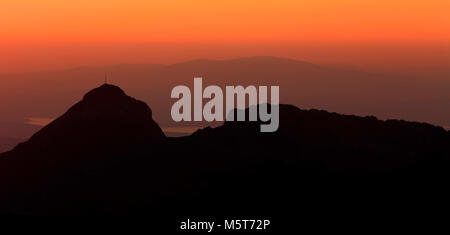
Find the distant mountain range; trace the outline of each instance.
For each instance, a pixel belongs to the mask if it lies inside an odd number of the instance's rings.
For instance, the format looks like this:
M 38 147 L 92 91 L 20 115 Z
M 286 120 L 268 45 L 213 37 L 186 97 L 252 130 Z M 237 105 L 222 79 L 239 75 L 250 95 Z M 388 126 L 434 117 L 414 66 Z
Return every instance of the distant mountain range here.
M 211 60 L 203 59 L 168 65 L 146 64 L 125 64 L 101 67 L 84 67 L 58 71 L 0 75 L 0 110 L 5 110 L 0 117 L 0 135 L 5 137 L 28 138 L 40 128 L 26 123 L 29 118 L 55 118 L 61 115 L 69 105 L 74 103 L 91 88 L 103 84 L 106 72 L 108 81 L 125 89 L 131 95 L 148 103 L 154 111 L 154 118 L 164 130 L 171 130 L 178 127 L 187 127 L 193 124 L 175 123 L 170 117 L 170 108 L 174 100 L 170 100 L 171 89 L 177 85 L 185 85 L 193 87 L 193 76 L 203 76 L 204 85 L 218 85 L 222 87 L 229 85 L 280 85 L 280 101 L 305 108 L 317 108 L 342 113 L 362 115 L 375 115 L 382 119 L 393 119 L 416 120 L 442 126 L 450 126 L 450 112 L 448 108 L 450 80 L 431 76 L 421 79 L 399 75 L 379 74 L 332 66 L 323 66 L 295 60 L 264 56 L 227 60 Z M 194 126 L 205 126 L 209 123 L 195 123 Z M 168 131 L 168 135 L 173 135 Z
M 424 208 L 438 206 L 445 208 L 448 197 L 447 187 L 450 165 L 450 133 L 442 128 L 428 124 L 395 120 L 382 121 L 372 116 L 364 117 L 345 115 L 318 110 L 303 110 L 291 105 L 280 105 L 280 129 L 273 133 L 260 133 L 258 122 L 226 122 L 219 127 L 202 129 L 186 137 L 166 137 L 152 117 L 154 113 L 145 103 L 128 96 L 119 87 L 105 84 L 89 92 L 64 114 L 9 152 L 0 155 L 0 214 L 13 215 L 180 215 L 265 215 L 277 221 L 279 226 L 284 223 L 280 218 L 339 216 L 340 210 L 365 219 L 383 212 L 383 218 L 402 216 L 416 216 Z

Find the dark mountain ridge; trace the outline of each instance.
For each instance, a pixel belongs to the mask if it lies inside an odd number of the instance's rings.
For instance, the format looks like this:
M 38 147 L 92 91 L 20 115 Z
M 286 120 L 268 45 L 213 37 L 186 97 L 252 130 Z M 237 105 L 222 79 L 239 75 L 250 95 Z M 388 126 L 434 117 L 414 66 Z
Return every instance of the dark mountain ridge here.
M 161 141 L 165 139 L 165 135 L 155 121 L 152 120 L 152 110 L 144 103 L 128 96 L 118 87 L 109 84 L 105 84 L 85 94 L 81 101 L 73 106 L 63 115 L 43 128 L 31 137 L 30 140 L 18 146 L 14 151 L 22 151 L 44 149 L 42 150 L 58 148 L 61 150 L 86 147 L 88 144 L 90 149 L 93 147 L 97 148 L 108 147 L 117 147 L 117 143 L 128 147 L 132 144 L 141 144 L 153 141 Z M 58 143 L 57 147 L 54 143 Z
M 268 214 L 274 217 L 294 212 L 307 216 L 323 211 L 355 210 L 360 212 L 390 210 L 393 204 L 410 212 L 408 206 L 413 202 L 418 206 L 427 203 L 441 203 L 447 195 L 442 186 L 448 178 L 450 133 L 442 128 L 428 124 L 395 120 L 381 121 L 374 117 L 361 117 L 316 110 L 303 110 L 291 105 L 280 105 L 280 126 L 278 131 L 273 133 L 260 133 L 258 122 L 228 122 L 216 128 L 204 128 L 189 136 L 177 138 L 166 138 L 159 127 L 152 119 L 152 112 L 146 104 L 128 96 L 118 87 L 106 84 L 87 93 L 82 100 L 71 108 L 63 115 L 11 151 L 0 155 L 0 214 L 61 215 L 156 215 L 160 213 L 217 215 L 222 214 L 242 215 L 247 214 Z
M 221 87 L 232 85 L 241 85 L 245 86 L 258 84 L 266 86 L 275 85 L 280 86 L 280 101 L 307 109 L 315 108 L 349 114 L 356 114 L 361 116 L 374 115 L 381 119 L 398 119 L 423 121 L 443 126 L 449 126 L 450 113 L 441 107 L 447 107 L 450 98 L 448 90 L 449 84 L 447 77 L 426 76 L 422 79 L 398 75 L 370 73 L 362 71 L 324 66 L 296 60 L 264 56 L 222 60 L 196 60 L 167 65 L 143 65 L 123 64 L 112 66 L 89 67 L 49 72 L 21 74 L 10 74 L 0 75 L 0 110 L 9 110 L 0 116 L 0 132 L 2 136 L 28 139 L 36 131 L 36 127 L 25 123 L 28 118 L 38 117 L 47 118 L 56 118 L 66 111 L 68 107 L 80 100 L 78 98 L 104 81 L 105 71 L 109 81 L 122 87 L 130 95 L 144 101 L 152 107 L 154 118 L 163 129 L 191 125 L 188 123 L 171 121 L 170 110 L 173 101 L 170 97 L 171 90 L 178 85 L 186 85 L 192 89 L 194 76 L 203 76 L 204 88 L 208 85 L 217 85 Z M 198 126 L 214 125 L 209 123 L 202 123 Z

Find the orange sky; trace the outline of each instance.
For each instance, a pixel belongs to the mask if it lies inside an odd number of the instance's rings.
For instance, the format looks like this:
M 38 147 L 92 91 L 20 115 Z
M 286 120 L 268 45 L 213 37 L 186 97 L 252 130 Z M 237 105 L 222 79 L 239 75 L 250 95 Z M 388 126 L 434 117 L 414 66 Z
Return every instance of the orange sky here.
M 32 69 L 37 70 L 42 66 L 40 62 L 45 55 L 50 56 L 63 48 L 74 53 L 81 48 L 87 50 L 95 45 L 111 45 L 119 43 L 147 43 L 174 43 L 170 47 L 177 45 L 180 57 L 172 56 L 173 61 L 196 56 L 194 52 L 185 57 L 182 44 L 206 43 L 219 45 L 236 44 L 248 45 L 254 43 L 260 45 L 276 45 L 317 42 L 326 43 L 348 42 L 369 43 L 400 43 L 436 45 L 448 44 L 450 40 L 450 1 L 446 0 L 339 0 L 279 0 L 275 1 L 257 0 L 231 0 L 223 1 L 201 0 L 166 0 L 160 1 L 139 0 L 0 0 L 0 72 Z M 85 57 L 88 63 L 99 62 L 109 63 L 109 60 L 88 53 L 65 59 L 80 61 Z M 145 60 L 145 56 L 136 51 L 129 59 L 142 62 L 158 62 Z M 230 56 L 223 51 L 217 49 L 210 57 L 222 57 Z M 234 48 L 236 56 L 243 54 L 240 49 Z M 274 50 L 272 54 L 283 56 L 283 52 Z M 265 53 L 260 49 L 250 53 Z M 67 66 L 80 64 L 70 62 Z M 208 55 L 200 51 L 199 55 Z M 302 57 L 285 54 L 290 57 Z M 48 59 L 47 64 L 53 63 Z

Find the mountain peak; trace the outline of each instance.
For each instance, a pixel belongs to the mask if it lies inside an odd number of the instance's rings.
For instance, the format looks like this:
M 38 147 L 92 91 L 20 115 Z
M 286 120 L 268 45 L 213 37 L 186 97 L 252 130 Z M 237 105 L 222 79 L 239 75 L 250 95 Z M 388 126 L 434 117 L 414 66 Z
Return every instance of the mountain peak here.
M 43 128 L 35 134 L 26 142 L 18 146 L 18 148 L 25 149 L 32 151 L 38 151 L 35 149 L 55 149 L 56 152 L 63 153 L 68 149 L 76 149 L 83 145 L 85 151 L 92 153 L 106 150 L 113 152 L 121 148 L 128 148 L 132 146 L 146 145 L 156 142 L 164 141 L 165 136 L 158 124 L 152 119 L 152 112 L 149 106 L 145 103 L 127 95 L 122 89 L 115 85 L 105 84 L 88 92 L 81 101 L 72 106 L 67 112 L 48 125 Z
M 120 87 L 106 83 L 90 91 L 84 96 L 83 100 L 88 100 L 95 99 L 121 97 L 125 97 L 126 95 L 125 93 Z

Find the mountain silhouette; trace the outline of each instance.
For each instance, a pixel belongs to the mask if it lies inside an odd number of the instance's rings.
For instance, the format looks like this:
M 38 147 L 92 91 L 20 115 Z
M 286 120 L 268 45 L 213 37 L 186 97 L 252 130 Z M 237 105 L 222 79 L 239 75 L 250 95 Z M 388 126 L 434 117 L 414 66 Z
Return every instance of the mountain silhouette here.
M 283 218 L 292 213 L 302 217 L 316 217 L 345 211 L 369 216 L 384 213 L 385 218 L 395 215 L 385 214 L 395 206 L 406 215 L 413 210 L 423 209 L 425 205 L 438 205 L 443 207 L 447 197 L 445 183 L 449 179 L 450 133 L 442 128 L 424 123 L 411 122 L 345 115 L 318 110 L 303 110 L 291 105 L 280 105 L 280 127 L 275 133 L 260 133 L 260 122 L 226 122 L 218 127 L 200 129 L 188 137 L 165 137 L 158 124 L 153 121 L 151 109 L 144 103 L 128 96 L 118 87 L 106 84 L 89 92 L 67 112 L 11 151 L 0 155 L 0 214 L 55 215 L 230 215 L 267 215 L 274 219 Z
M 128 149 L 133 146 L 145 145 L 163 141 L 165 136 L 161 129 L 152 118 L 152 110 L 143 102 L 137 100 L 126 95 L 119 87 L 107 84 L 101 86 L 87 93 L 82 100 L 69 109 L 66 113 L 43 128 L 35 134 L 26 142 L 18 145 L 14 150 L 16 152 L 29 152 L 36 153 L 41 152 L 48 153 L 48 151 L 55 152 L 64 152 L 71 150 L 81 153 L 84 151 L 89 153 L 98 152 L 105 153 L 119 151 L 123 149 Z
M 59 116 L 71 105 L 78 101 L 80 97 L 103 80 L 106 70 L 110 81 L 126 90 L 129 95 L 139 98 L 151 106 L 154 118 L 163 129 L 187 126 L 192 124 L 183 122 L 174 122 L 170 116 L 171 104 L 175 101 L 169 97 L 172 88 L 178 85 L 185 85 L 193 89 L 193 77 L 203 76 L 204 88 L 208 85 L 217 85 L 221 87 L 232 85 L 240 85 L 245 86 L 259 84 L 265 86 L 280 85 L 280 101 L 307 109 L 315 108 L 349 114 L 365 115 L 375 115 L 381 119 L 402 119 L 423 121 L 442 126 L 450 126 L 450 111 L 440 108 L 448 106 L 450 83 L 445 75 L 427 76 L 422 79 L 390 74 L 381 74 L 314 64 L 303 61 L 266 56 L 251 57 L 222 60 L 201 59 L 166 65 L 142 64 L 124 64 L 96 67 L 84 67 L 55 71 L 15 74 L 0 74 L 0 82 L 5 80 L 0 86 L 0 110 L 9 110 L 0 116 L 0 132 L 2 136 L 27 139 L 36 131 L 36 127 L 25 123 L 26 119 L 34 117 L 55 118 Z M 213 124 L 204 122 L 196 125 L 205 127 L 209 125 L 217 126 L 222 123 Z
M 37 186 L 42 193 L 48 185 L 58 182 L 70 181 L 74 183 L 81 178 L 91 173 L 96 174 L 102 174 L 108 171 L 108 167 L 120 165 L 121 158 L 131 150 L 136 151 L 143 148 L 150 148 L 165 141 L 166 137 L 159 126 L 152 118 L 152 110 L 144 103 L 126 95 L 119 87 L 105 84 L 85 94 L 81 101 L 70 108 L 66 113 L 49 124 L 36 133 L 27 141 L 18 145 L 12 152 L 2 154 L 0 168 L 2 190 L 8 190 L 8 186 L 20 188 L 31 193 Z

